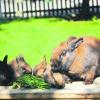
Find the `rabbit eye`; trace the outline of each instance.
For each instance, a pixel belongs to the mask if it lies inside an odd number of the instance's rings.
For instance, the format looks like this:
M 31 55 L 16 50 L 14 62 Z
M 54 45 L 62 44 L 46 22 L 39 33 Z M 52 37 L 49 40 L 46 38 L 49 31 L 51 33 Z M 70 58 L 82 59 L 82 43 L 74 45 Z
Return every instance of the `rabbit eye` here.
M 67 51 L 68 50 L 63 50 L 61 55 L 64 55 L 62 56 L 66 55 Z

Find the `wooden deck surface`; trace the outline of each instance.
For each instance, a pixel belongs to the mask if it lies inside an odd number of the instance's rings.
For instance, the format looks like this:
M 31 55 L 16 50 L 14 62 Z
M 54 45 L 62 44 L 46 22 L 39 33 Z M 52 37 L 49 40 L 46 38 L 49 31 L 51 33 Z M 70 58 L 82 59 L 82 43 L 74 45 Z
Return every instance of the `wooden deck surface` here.
M 69 99 L 71 98 L 78 99 L 78 98 L 82 100 L 83 99 L 87 99 L 91 100 L 100 99 L 100 84 L 94 84 L 88 85 L 84 85 L 83 82 L 74 82 L 71 84 L 66 84 L 65 88 L 63 89 L 51 89 L 47 90 L 27 89 L 11 89 L 11 87 L 5 87 L 1 86 L 0 89 L 0 99 L 34 99 L 32 100 L 37 99 L 41 100 L 39 98 L 48 100 L 49 99 L 55 100 L 58 99 L 56 100 L 61 99 L 59 100 Z

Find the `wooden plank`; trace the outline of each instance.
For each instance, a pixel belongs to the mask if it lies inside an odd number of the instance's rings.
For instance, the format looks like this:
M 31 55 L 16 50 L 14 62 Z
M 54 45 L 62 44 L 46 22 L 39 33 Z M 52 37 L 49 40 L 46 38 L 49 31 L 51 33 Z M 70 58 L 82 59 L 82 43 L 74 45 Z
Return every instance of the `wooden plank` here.
M 81 81 L 81 84 L 80 82 L 76 83 L 78 82 L 71 84 L 66 84 L 65 88 L 63 89 L 50 89 L 46 90 L 32 89 L 12 89 L 9 87 L 0 87 L 0 92 L 1 90 L 0 94 L 0 96 L 1 94 L 0 99 L 40 99 L 38 98 L 45 99 L 71 99 L 69 98 L 78 99 L 88 99 L 92 100 L 95 99 L 99 99 L 100 97 L 100 84 L 98 85 L 94 84 L 90 85 L 83 85 Z
M 46 91 L 44 91 L 32 90 L 34 91 L 30 90 L 25 91 L 27 90 L 21 90 L 14 92 L 10 93 L 6 93 L 0 94 L 1 95 L 2 95 L 0 98 L 1 99 L 22 99 L 26 98 L 27 99 L 37 99 L 41 98 L 42 99 L 58 99 L 56 98 L 63 99 L 61 98 L 66 99 L 71 98 L 80 99 L 78 98 L 83 99 L 93 99 L 100 98 L 100 93 L 94 93 L 84 94 L 86 93 L 82 94 L 72 93 L 68 93 L 65 91 L 58 92 L 60 91 L 58 90 L 49 91 L 51 90 Z
M 45 99 L 66 99 L 64 100 L 69 99 L 91 99 L 91 100 L 95 99 L 99 99 L 100 98 L 100 94 L 92 94 L 90 95 L 91 94 L 86 95 L 82 95 L 70 94 L 65 94 L 61 96 L 62 95 L 56 94 L 54 95 L 50 94 L 52 95 L 48 94 L 50 95 L 44 94 L 19 94 L 11 95 L 13 94 L 10 95 L 6 94 L 2 94 L 1 98 L 0 99 L 39 99 L 40 98 L 44 100 Z

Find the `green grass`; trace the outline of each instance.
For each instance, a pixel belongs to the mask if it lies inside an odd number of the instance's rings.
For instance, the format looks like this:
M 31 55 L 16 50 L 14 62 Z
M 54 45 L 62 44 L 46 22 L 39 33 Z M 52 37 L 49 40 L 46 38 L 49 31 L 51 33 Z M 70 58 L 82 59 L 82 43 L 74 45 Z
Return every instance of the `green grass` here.
M 22 20 L 17 20 L 1 24 L 0 25 L 0 59 L 2 59 L 6 53 L 7 55 L 8 53 L 9 61 L 11 60 L 18 55 L 21 54 L 25 56 L 25 58 L 29 64 L 33 67 L 35 65 L 39 63 L 43 55 L 46 55 L 48 60 L 49 61 L 52 51 L 59 43 L 65 40 L 70 36 L 78 36 L 76 37 L 83 36 L 94 36 L 98 38 L 100 38 L 100 20 L 84 21 L 75 21 L 77 22 L 72 21 L 68 21 L 60 19 L 52 18 L 40 19 L 36 19 L 32 18 L 34 19 Z

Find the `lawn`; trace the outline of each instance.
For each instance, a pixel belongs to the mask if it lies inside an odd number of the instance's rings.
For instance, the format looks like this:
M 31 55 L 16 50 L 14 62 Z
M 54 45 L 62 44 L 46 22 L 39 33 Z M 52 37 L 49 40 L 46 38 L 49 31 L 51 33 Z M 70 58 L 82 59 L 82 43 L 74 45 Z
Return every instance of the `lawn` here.
M 40 62 L 43 55 L 46 55 L 48 61 L 48 63 L 53 49 L 61 42 L 65 40 L 70 36 L 94 36 L 98 38 L 100 38 L 100 31 L 99 33 L 100 27 L 100 19 L 96 20 L 88 21 L 75 21 L 77 22 L 72 21 L 68 21 L 61 19 L 54 18 L 38 19 L 32 18 L 34 19 L 21 20 L 17 20 L 5 23 L 0 24 L 0 59 L 2 59 L 6 53 L 7 54 L 8 54 L 9 59 L 8 60 L 10 61 L 18 55 L 20 54 L 24 55 L 25 58 L 29 64 L 33 67 Z

